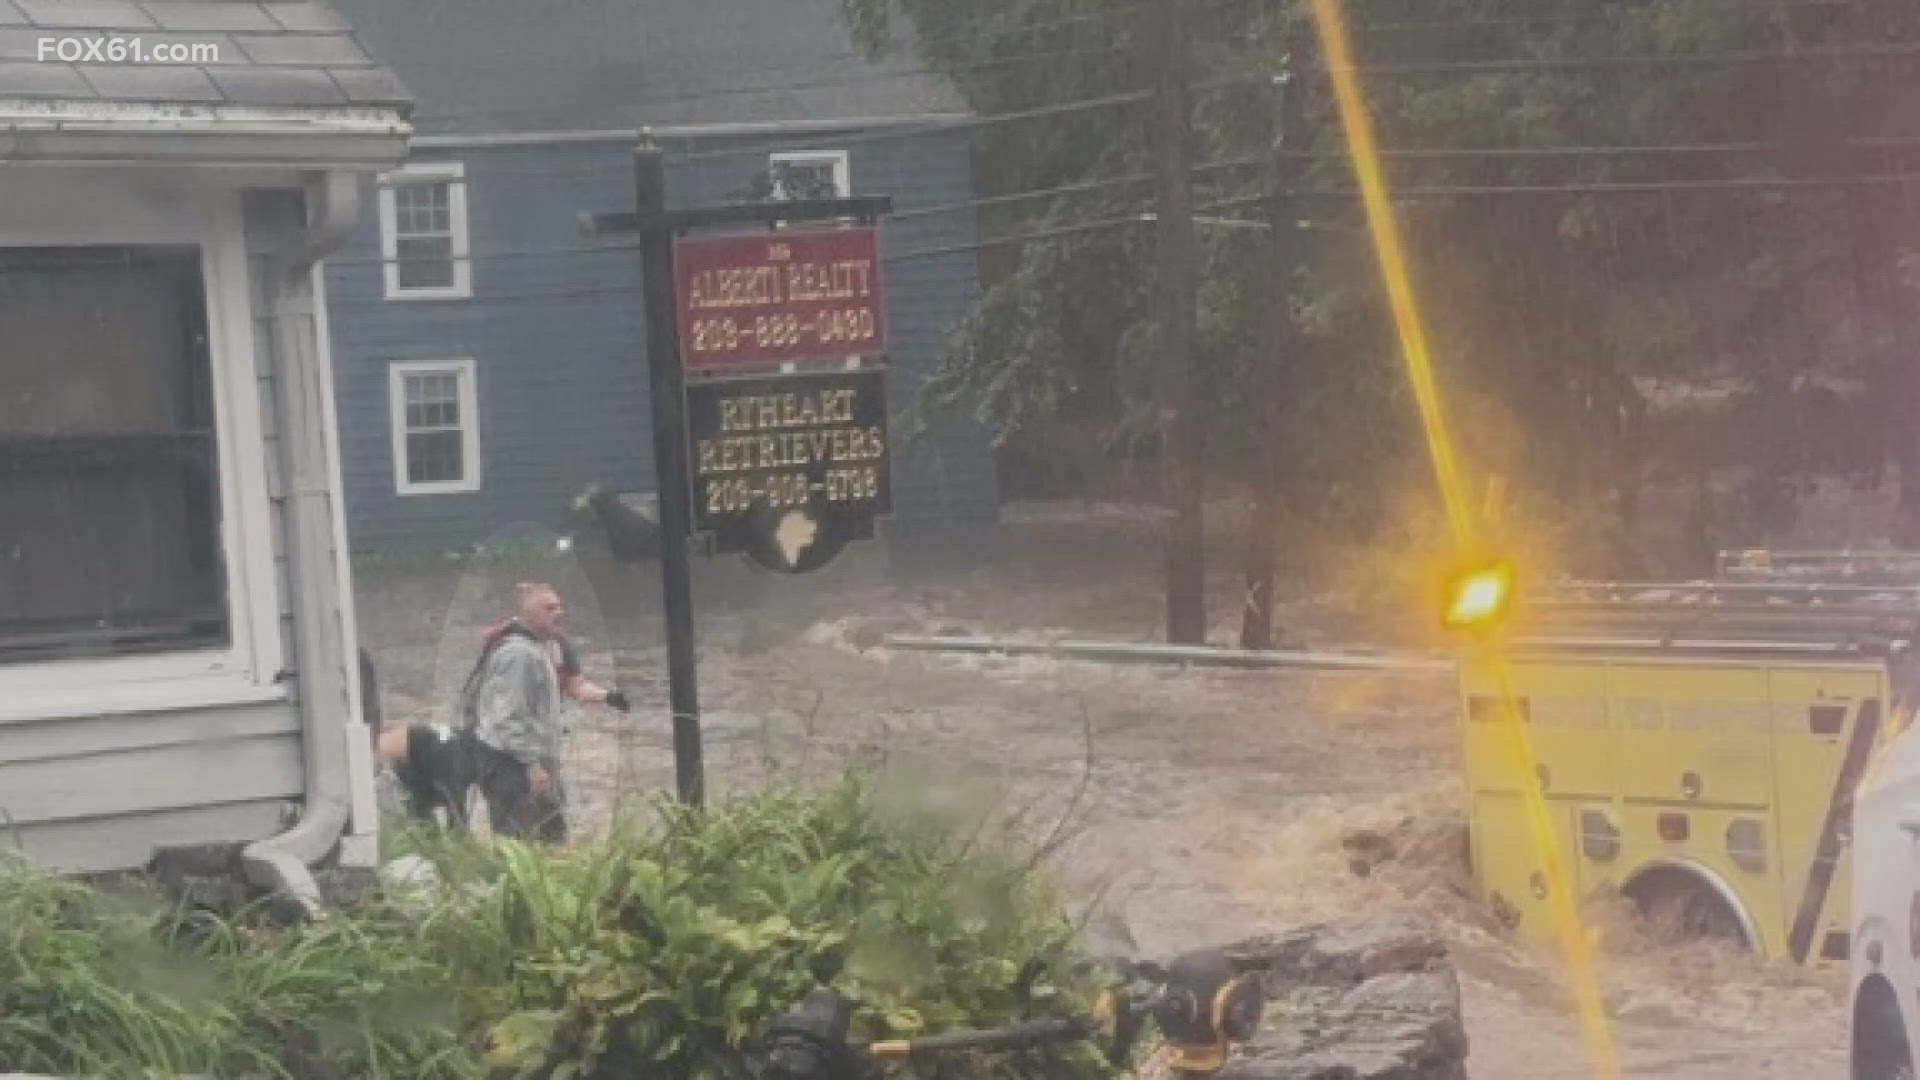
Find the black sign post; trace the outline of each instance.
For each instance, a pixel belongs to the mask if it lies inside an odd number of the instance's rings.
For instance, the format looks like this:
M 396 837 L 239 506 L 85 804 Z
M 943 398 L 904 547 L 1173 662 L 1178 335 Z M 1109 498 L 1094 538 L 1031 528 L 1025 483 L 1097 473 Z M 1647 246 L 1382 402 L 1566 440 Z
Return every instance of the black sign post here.
M 647 347 L 656 479 L 659 493 L 660 557 L 667 638 L 668 670 L 677 791 L 680 801 L 699 808 L 704 802 L 704 775 L 690 563 L 690 495 L 673 255 L 674 232 L 666 217 L 664 154 L 657 145 L 643 145 L 635 153 L 636 200 L 647 329 Z
M 634 152 L 636 212 L 585 216 L 584 236 L 637 231 L 642 266 L 655 470 L 659 496 L 660 552 L 677 791 L 682 802 L 697 807 L 704 803 L 704 774 L 690 558 L 692 533 L 711 531 L 721 551 L 739 551 L 781 572 L 800 573 L 821 567 L 851 540 L 871 538 L 874 517 L 889 509 L 884 372 L 872 369 L 806 374 L 794 370 L 761 379 L 745 368 L 689 385 L 680 320 L 683 298 L 675 270 L 676 241 L 683 230 L 726 224 L 775 225 L 851 219 L 869 225 L 892 208 L 886 197 L 733 204 L 673 212 L 667 209 L 664 153 L 649 141 Z M 748 338 L 793 349 L 805 340 L 851 352 L 864 337 L 878 337 L 877 316 L 885 311 L 875 253 L 864 276 L 858 267 L 860 247 L 842 250 L 837 237 L 812 237 L 830 252 L 823 260 L 794 259 L 797 269 L 763 266 L 745 289 L 740 273 L 721 278 L 719 307 L 763 294 L 801 303 L 775 318 L 717 323 L 730 349 Z M 808 249 L 797 237 L 768 255 L 777 260 Z

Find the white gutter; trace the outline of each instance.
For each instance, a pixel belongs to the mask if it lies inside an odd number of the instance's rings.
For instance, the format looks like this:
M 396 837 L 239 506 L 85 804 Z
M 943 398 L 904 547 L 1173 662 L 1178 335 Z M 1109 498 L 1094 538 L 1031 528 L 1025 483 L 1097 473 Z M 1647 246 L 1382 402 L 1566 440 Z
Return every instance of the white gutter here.
M 355 719 L 350 696 L 337 575 L 322 572 L 336 532 L 337 491 L 332 487 L 324 425 L 329 412 L 315 325 L 326 315 L 317 308 L 311 283 L 317 262 L 346 242 L 358 220 L 361 178 L 332 171 L 316 175 L 307 188 L 308 226 L 271 260 L 269 279 L 276 346 L 276 392 L 283 459 L 283 521 L 294 593 L 296 670 L 306 778 L 304 813 L 287 832 L 248 845 L 241 854 L 248 880 L 294 901 L 309 919 L 325 915 L 320 890 L 309 869 L 338 847 L 349 821 L 352 798 L 348 729 Z
M 280 109 L 234 106 L 191 106 L 96 102 L 55 102 L 0 98 L 0 162 L 32 163 L 232 165 L 348 169 L 384 168 L 403 158 L 411 126 L 399 110 L 387 108 Z
M 396 109 L 375 107 L 297 108 L 268 108 L 228 105 L 172 105 L 101 102 L 64 102 L 0 97 L 0 128 L 25 132 L 102 132 L 132 134 L 325 135 L 410 135 L 412 127 Z

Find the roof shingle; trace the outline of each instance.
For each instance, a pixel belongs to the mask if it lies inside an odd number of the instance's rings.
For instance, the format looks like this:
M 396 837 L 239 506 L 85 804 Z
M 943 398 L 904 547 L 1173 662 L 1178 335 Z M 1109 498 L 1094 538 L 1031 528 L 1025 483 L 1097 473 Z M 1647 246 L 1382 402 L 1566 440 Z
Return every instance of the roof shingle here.
M 0 98 L 82 100 L 275 107 L 334 107 L 349 104 L 411 109 L 413 99 L 397 76 L 370 57 L 345 21 L 322 0 L 41 0 L 0 0 Z M 141 62 L 131 55 L 124 64 L 88 51 L 95 42 L 121 42 L 116 51 L 130 50 L 136 38 L 148 59 L 160 48 L 171 63 Z M 64 62 L 41 61 L 42 42 L 50 36 L 63 39 Z
M 36 61 L 40 59 L 40 43 L 47 35 L 43 32 L 34 30 L 0 27 L 0 61 L 15 60 Z
M 115 65 L 79 65 L 78 71 L 101 98 L 120 100 L 203 102 L 218 91 L 203 69 L 192 67 Z
M 218 69 L 209 73 L 228 99 L 266 106 L 335 106 L 347 103 L 345 95 L 324 69 L 287 67 L 272 69 Z
M 336 67 L 327 70 L 345 95 L 350 104 L 367 106 L 400 105 L 410 104 L 412 99 L 406 88 L 393 73 L 383 68 L 373 67 L 350 68 Z
M 155 27 L 154 21 L 131 0 L 15 0 L 16 4 L 37 27 L 108 30 L 117 29 L 150 29 Z
M 258 3 L 244 2 L 209 3 L 196 0 L 187 3 L 182 0 L 144 0 L 143 7 L 161 28 L 178 31 L 273 32 L 280 30 L 281 26 Z
M 351 35 L 342 34 L 307 34 L 284 33 L 272 35 L 239 35 L 234 39 L 246 56 L 259 65 L 323 65 L 328 64 L 351 65 L 366 65 L 372 62 Z
M 298 2 L 266 2 L 261 5 L 267 13 L 289 32 L 323 33 L 350 32 L 354 28 L 337 12 L 327 6 L 304 0 Z
M 6 86 L 10 95 L 21 97 L 61 99 L 84 99 L 96 97 L 96 93 L 71 65 L 51 63 L 21 62 L 0 62 L 0 86 Z

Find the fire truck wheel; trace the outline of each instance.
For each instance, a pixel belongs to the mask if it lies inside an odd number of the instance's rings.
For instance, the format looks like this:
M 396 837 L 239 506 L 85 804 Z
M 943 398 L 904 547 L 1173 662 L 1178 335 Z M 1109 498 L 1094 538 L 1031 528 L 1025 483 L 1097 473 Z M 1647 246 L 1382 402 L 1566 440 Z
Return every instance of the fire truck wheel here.
M 1882 977 L 1874 976 L 1863 983 L 1856 1002 L 1850 1058 L 1852 1080 L 1915 1080 L 1915 1069 L 1893 988 Z
M 1636 904 L 1655 935 L 1664 940 L 1703 940 L 1724 941 L 1748 949 L 1752 947 L 1739 914 L 1718 891 L 1696 876 L 1680 868 L 1668 866 L 1656 868 L 1642 875 L 1623 890 Z

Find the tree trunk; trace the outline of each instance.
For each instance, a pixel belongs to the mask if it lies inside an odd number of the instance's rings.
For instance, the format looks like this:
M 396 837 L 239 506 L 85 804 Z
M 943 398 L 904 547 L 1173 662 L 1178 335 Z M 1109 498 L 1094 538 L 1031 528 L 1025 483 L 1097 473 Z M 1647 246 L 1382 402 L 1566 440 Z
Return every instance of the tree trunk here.
M 1275 648 L 1274 620 L 1276 563 L 1283 499 L 1277 475 L 1270 473 L 1254 477 L 1247 548 L 1246 579 L 1246 595 L 1239 646 L 1248 650 L 1265 650 Z M 1270 445 L 1279 442 L 1276 432 L 1265 435 Z
M 1618 536 L 1623 549 L 1618 555 L 1633 576 L 1644 576 L 1646 571 L 1643 555 L 1649 548 L 1642 534 L 1642 508 L 1645 479 L 1645 453 L 1634 430 L 1630 428 L 1616 456 L 1614 486 L 1618 524 Z
M 1167 639 L 1174 644 L 1204 644 L 1206 639 L 1203 471 L 1206 431 L 1202 405 L 1205 399 L 1196 358 L 1198 257 L 1191 198 L 1190 90 L 1188 82 L 1183 0 L 1153 0 L 1147 42 L 1158 77 L 1156 121 L 1159 253 L 1158 306 L 1165 497 L 1170 516 L 1166 544 Z
M 1280 367 L 1301 364 L 1303 352 L 1290 309 L 1293 273 L 1301 258 L 1301 239 L 1295 227 L 1297 204 L 1295 193 L 1302 168 L 1301 160 L 1287 153 L 1311 145 L 1306 79 L 1294 76 L 1283 90 L 1278 150 L 1269 177 L 1267 224 L 1271 300 L 1264 315 L 1267 355 L 1259 373 L 1263 415 L 1256 431 L 1255 459 L 1265 464 L 1254 476 L 1247 542 L 1246 587 L 1240 642 L 1242 649 L 1263 650 L 1275 648 L 1275 579 L 1288 459 L 1286 418 L 1294 414 L 1285 387 L 1294 381 L 1281 378 Z M 1288 53 L 1304 62 L 1310 37 L 1303 26 L 1293 34 Z

